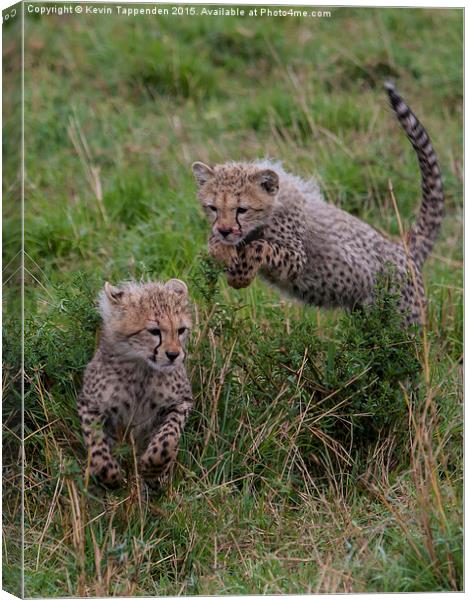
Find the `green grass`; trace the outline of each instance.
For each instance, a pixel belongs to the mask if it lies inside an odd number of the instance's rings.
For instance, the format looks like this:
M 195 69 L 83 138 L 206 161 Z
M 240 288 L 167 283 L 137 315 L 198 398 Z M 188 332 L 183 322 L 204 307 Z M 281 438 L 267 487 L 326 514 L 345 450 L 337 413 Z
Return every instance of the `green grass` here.
M 462 10 L 335 8 L 331 20 L 77 16 L 26 19 L 26 121 L 25 241 L 26 245 L 25 590 L 26 596 L 225 594 L 461 590 L 463 585 L 462 544 L 462 141 Z M 391 179 L 404 224 L 411 224 L 420 196 L 417 160 L 387 103 L 381 83 L 392 76 L 432 137 L 443 170 L 447 215 L 440 238 L 425 268 L 429 305 L 425 340 L 410 339 L 398 329 L 385 297 L 383 311 L 349 315 L 301 306 L 259 281 L 242 291 L 231 290 L 204 253 L 208 227 L 196 199 L 190 163 L 274 157 L 299 176 L 317 176 L 328 200 L 354 213 L 392 237 L 400 233 L 387 186 Z M 103 282 L 139 278 L 163 279 L 176 276 L 188 281 L 196 309 L 189 368 L 196 398 L 173 477 L 158 497 L 141 497 L 129 448 L 119 450 L 129 478 L 121 490 L 107 493 L 84 485 L 82 473 L 85 457 L 75 405 L 83 370 L 96 345 L 98 321 L 93 304 Z M 18 317 L 13 300 L 18 291 L 14 260 L 5 272 L 11 279 L 5 293 L 9 318 L 5 318 L 6 390 L 17 404 Z M 18 558 L 18 494 L 13 485 L 5 495 L 4 583 L 13 590 Z M 5 26 L 4 62 L 7 75 L 18 67 L 14 24 Z M 12 193 L 17 156 L 5 152 L 6 193 Z M 5 208 L 5 228 L 18 232 L 14 206 Z M 4 265 L 13 259 L 18 247 L 6 236 Z M 5 433 L 7 448 L 16 448 L 11 427 Z M 5 107 L 17 104 L 12 92 Z

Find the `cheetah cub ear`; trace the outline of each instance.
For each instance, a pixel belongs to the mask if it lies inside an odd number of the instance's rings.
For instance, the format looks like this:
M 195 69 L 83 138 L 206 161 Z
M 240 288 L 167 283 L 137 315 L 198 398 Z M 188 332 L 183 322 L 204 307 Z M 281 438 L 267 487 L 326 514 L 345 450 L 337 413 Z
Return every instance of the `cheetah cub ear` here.
M 112 286 L 109 282 L 105 282 L 104 287 L 104 291 L 106 296 L 111 303 L 116 305 L 121 304 L 124 296 L 124 291 L 118 287 Z
M 186 284 L 182 281 L 178 279 L 172 279 L 167 282 L 166 281 L 165 287 L 171 290 L 176 293 L 183 295 L 188 295 L 188 289 Z
M 213 177 L 214 173 L 213 169 L 207 165 L 201 162 L 194 162 L 192 165 L 192 170 L 195 177 L 197 183 L 200 188 L 212 177 Z
M 279 178 L 277 174 L 273 170 L 269 169 L 265 169 L 258 172 L 253 176 L 253 181 L 259 185 L 265 192 L 272 196 L 276 195 L 279 189 Z
M 98 298 L 99 302 L 99 311 L 104 321 L 109 320 L 115 312 L 117 310 L 125 309 L 125 290 L 119 287 L 111 285 L 109 282 L 105 282 L 104 288 L 100 293 Z

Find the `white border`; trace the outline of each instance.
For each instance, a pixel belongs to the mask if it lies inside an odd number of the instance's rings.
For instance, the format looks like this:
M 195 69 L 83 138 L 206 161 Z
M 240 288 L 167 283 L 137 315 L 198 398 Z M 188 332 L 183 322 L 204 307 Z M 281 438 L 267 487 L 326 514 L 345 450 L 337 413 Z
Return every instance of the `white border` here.
M 439 8 L 443 9 L 456 8 L 466 8 L 466 0 L 452 0 L 450 4 L 446 4 L 443 0 L 418 0 L 403 2 L 379 0 L 364 0 L 360 3 L 349 0 L 339 2 L 320 0 L 314 2 L 302 0 L 297 1 L 287 0 L 280 2 L 265 0 L 243 0 L 233 1 L 221 0 L 217 2 L 200 0 L 169 2 L 140 2 L 136 0 L 124 0 L 120 2 L 116 0 L 106 1 L 89 0 L 85 2 L 78 0 L 64 0 L 63 4 L 108 4 L 187 4 L 246 5 L 312 6 L 341 7 L 420 8 Z M 437 598 L 445 600 L 458 596 L 466 595 L 464 591 L 451 593 L 435 592 L 437 593 L 410 593 L 405 595 L 411 598 Z M 314 597 L 324 597 L 334 599 L 342 599 L 349 596 L 356 598 L 366 598 L 376 594 L 355 593 L 357 594 L 319 594 Z M 382 600 L 395 600 L 397 593 L 393 594 L 384 593 L 377 596 Z M 0 0 L 0 8 L 4 10 L 16 3 L 10 0 Z M 16 597 L 0 589 L 0 600 L 7 599 L 11 600 Z M 31 4 L 40 4 L 53 3 L 53 0 L 27 0 Z M 464 70 L 465 91 L 464 108 L 467 108 L 467 93 L 466 68 Z M 469 573 L 470 559 L 465 552 L 465 574 Z M 465 459 L 467 459 L 468 443 L 468 431 L 465 427 Z M 303 600 L 310 595 L 290 595 L 291 600 Z M 22 169 L 24 173 L 24 127 L 22 137 Z M 223 598 L 250 598 L 253 596 L 223 596 Z M 464 11 L 464 27 L 467 31 L 467 11 Z M 22 184 L 22 212 L 24 213 L 24 188 Z M 268 600 L 277 600 L 278 596 L 262 596 Z M 468 244 L 465 249 L 465 259 L 467 259 L 470 246 Z M 24 231 L 22 227 L 22 247 L 24 250 Z M 467 63 L 467 48 L 465 44 L 465 67 Z M 465 156 L 465 172 L 468 165 L 467 155 Z M 24 57 L 24 46 L 22 42 L 22 65 Z M 465 323 L 465 341 L 467 338 L 467 323 Z M 24 114 L 22 106 L 22 126 L 24 123 Z M 22 313 L 24 317 L 24 305 L 22 296 Z M 24 19 L 22 14 L 22 27 L 24 32 Z M 23 71 L 22 83 L 24 92 L 24 73 Z M 24 533 L 24 523 L 22 519 L 22 533 Z M 465 135 L 467 132 L 467 125 L 465 121 Z M 467 282 L 467 273 L 465 273 L 465 285 Z M 467 542 L 467 536 L 465 532 L 465 542 Z M 164 598 L 180 598 L 168 596 Z M 207 598 L 202 595 L 197 598 Z M 23 591 L 24 579 L 21 586 Z M 466 466 L 469 461 L 465 460 Z

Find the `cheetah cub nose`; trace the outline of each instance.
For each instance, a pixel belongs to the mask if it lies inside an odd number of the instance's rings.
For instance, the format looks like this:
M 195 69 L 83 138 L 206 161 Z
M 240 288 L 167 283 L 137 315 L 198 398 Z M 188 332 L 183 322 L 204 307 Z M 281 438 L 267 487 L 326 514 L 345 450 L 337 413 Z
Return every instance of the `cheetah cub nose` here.
M 226 237 L 231 233 L 231 229 L 224 229 L 218 228 L 218 232 L 225 238 Z
M 172 362 L 179 356 L 180 352 L 176 351 L 168 351 L 167 350 L 166 355 L 171 362 Z

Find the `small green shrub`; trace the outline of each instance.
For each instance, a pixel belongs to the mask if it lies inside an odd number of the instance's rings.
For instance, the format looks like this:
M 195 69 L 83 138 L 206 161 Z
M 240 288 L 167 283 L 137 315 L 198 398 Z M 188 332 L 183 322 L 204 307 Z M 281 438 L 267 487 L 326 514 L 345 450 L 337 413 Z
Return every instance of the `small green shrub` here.
M 311 469 L 334 462 L 342 469 L 352 461 L 356 466 L 364 461 L 372 445 L 389 435 L 394 436 L 396 448 L 405 442 L 408 410 L 403 389 L 413 392 L 420 370 L 417 354 L 418 343 L 415 331 L 405 329 L 397 309 L 397 295 L 381 282 L 377 288 L 377 301 L 373 306 L 341 316 L 333 338 L 328 340 L 319 334 L 316 323 L 307 317 L 290 323 L 288 330 L 282 313 L 272 308 L 267 322 L 254 322 L 244 305 L 226 305 L 217 294 L 216 282 L 217 270 L 209 261 L 203 261 L 193 280 L 194 286 L 200 290 L 202 311 L 209 318 L 203 325 L 216 337 L 202 339 L 192 360 L 200 365 L 194 385 L 197 393 L 207 394 L 206 379 L 210 368 L 222 371 L 227 354 L 233 350 L 231 361 L 220 395 L 219 416 L 225 423 L 225 436 L 230 431 L 238 438 L 226 442 L 236 447 L 236 456 L 231 456 L 231 477 L 241 475 L 248 468 L 261 476 L 272 470 L 274 465 L 284 473 L 284 467 L 295 447 L 293 461 L 298 469 L 290 474 L 296 478 L 306 463 Z M 243 435 L 236 434 L 238 423 L 248 420 L 252 429 Z M 253 452 L 253 438 L 261 438 L 257 451 Z M 201 366 L 212 355 L 215 364 Z M 192 439 L 193 446 L 198 448 L 198 440 Z
M 56 286 L 53 300 L 48 304 L 49 309 L 40 316 L 31 317 L 27 315 L 25 321 L 25 372 L 29 382 L 39 377 L 47 389 L 61 395 L 76 389 L 84 368 L 91 358 L 95 344 L 99 317 L 95 307 L 97 292 L 103 283 L 97 277 L 82 273 L 77 273 L 67 282 Z

